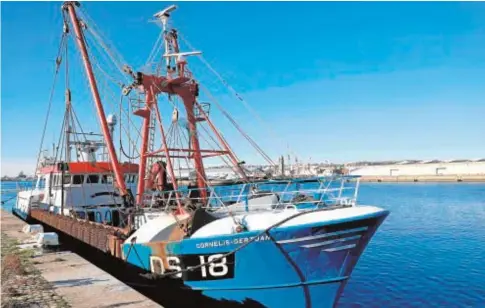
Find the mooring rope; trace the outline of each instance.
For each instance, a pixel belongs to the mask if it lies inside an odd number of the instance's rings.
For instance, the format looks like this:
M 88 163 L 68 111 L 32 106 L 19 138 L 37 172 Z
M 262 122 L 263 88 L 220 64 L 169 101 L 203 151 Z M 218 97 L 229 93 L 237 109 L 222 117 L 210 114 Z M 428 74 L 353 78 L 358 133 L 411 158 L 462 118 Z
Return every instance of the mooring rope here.
M 9 201 L 16 198 L 17 196 L 16 195 L 6 200 L 2 200 L 1 203 L 3 206 L 6 202 L 10 202 Z

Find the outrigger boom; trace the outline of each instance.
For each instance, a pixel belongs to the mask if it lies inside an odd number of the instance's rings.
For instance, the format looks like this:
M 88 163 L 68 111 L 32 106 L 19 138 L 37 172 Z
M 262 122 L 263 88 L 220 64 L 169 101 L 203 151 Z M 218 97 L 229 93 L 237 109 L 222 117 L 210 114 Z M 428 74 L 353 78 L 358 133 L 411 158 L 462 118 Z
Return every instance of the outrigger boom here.
M 107 145 L 109 155 L 116 179 L 116 184 L 118 187 L 122 196 L 126 206 L 131 207 L 133 204 L 131 193 L 127 189 L 124 179 L 124 175 L 121 169 L 111 136 L 103 107 L 94 74 L 87 50 L 83 32 L 81 28 L 81 24 L 76 14 L 75 6 L 80 6 L 80 3 L 76 1 L 67 1 L 62 6 L 63 10 L 68 11 L 76 35 L 76 39 L 82 58 L 88 79 L 101 127 L 104 139 Z

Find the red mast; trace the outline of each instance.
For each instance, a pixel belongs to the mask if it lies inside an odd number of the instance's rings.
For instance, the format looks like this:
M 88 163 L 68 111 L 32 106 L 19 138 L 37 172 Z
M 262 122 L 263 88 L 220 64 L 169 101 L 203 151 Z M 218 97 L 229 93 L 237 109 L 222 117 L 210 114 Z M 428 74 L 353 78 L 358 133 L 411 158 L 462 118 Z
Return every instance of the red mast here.
M 138 72 L 136 75 L 130 69 L 126 69 L 127 73 L 131 74 L 135 79 L 135 83 L 130 87 L 137 87 L 140 91 L 145 93 L 145 107 L 135 111 L 134 114 L 143 118 L 141 151 L 139 174 L 137 188 L 137 194 L 136 201 L 140 206 L 143 202 L 143 196 L 145 189 L 146 165 L 148 157 L 155 155 L 154 153 L 148 153 L 149 136 L 151 112 L 156 104 L 156 96 L 161 93 L 173 94 L 177 95 L 181 98 L 186 109 L 189 126 L 191 147 L 193 151 L 187 156 L 194 159 L 194 165 L 197 175 L 197 186 L 201 189 L 200 194 L 203 200 L 207 198 L 206 185 L 206 177 L 197 133 L 196 122 L 197 120 L 194 114 L 194 109 L 196 105 L 196 98 L 198 95 L 198 85 L 195 81 L 188 77 L 184 70 L 185 61 L 177 61 L 176 68 L 171 68 L 170 63 L 172 57 L 178 56 L 179 51 L 176 33 L 176 31 L 166 32 L 166 20 L 171 12 L 176 6 L 172 6 L 156 15 L 162 19 L 164 30 L 165 49 L 167 54 L 171 48 L 175 54 L 170 56 L 166 54 L 167 68 L 167 76 L 159 76 L 146 74 Z M 166 155 L 169 172 L 175 189 L 177 188 L 169 153 L 164 136 L 162 136 Z M 171 73 L 177 73 L 174 78 Z M 158 109 L 157 107 L 157 118 L 159 118 Z
M 79 47 L 86 72 L 97 111 L 103 135 L 107 146 L 112 168 L 115 174 L 116 181 L 121 194 L 126 201 L 129 196 L 124 179 L 124 175 L 121 169 L 115 150 L 100 97 L 95 77 L 92 68 L 85 42 L 83 33 L 80 26 L 80 22 L 77 17 L 74 5 L 79 6 L 79 2 L 72 2 L 71 1 L 63 3 L 63 9 L 68 11 L 75 33 L 77 42 Z
M 146 162 L 149 157 L 158 156 L 160 152 L 164 152 L 167 160 L 167 170 L 170 175 L 175 191 L 177 187 L 170 158 L 187 158 L 193 160 L 196 173 L 197 186 L 200 190 L 200 198 L 205 201 L 207 197 L 207 180 L 203 162 L 203 158 L 224 155 L 229 155 L 239 174 L 246 180 L 248 180 L 234 153 L 197 102 L 197 98 L 199 94 L 199 85 L 192 77 L 191 73 L 186 67 L 184 56 L 201 54 L 198 52 L 180 52 L 177 33 L 176 29 L 167 30 L 167 22 L 170 12 L 176 9 L 175 4 L 154 15 L 162 21 L 164 37 L 166 68 L 167 72 L 165 76 L 161 76 L 139 72 L 135 74 L 128 66 L 124 70 L 135 79 L 134 83 L 123 90 L 126 96 L 132 88 L 137 88 L 145 94 L 145 106 L 133 113 L 143 118 L 141 154 L 137 193 L 137 204 L 143 204 L 143 194 L 145 190 Z M 161 126 L 161 120 L 156 100 L 157 95 L 162 93 L 178 96 L 182 101 L 186 110 L 189 133 L 189 148 L 185 149 L 177 148 L 168 148 L 163 130 L 160 126 L 162 136 L 162 149 L 148 153 L 149 136 L 151 112 L 155 111 L 160 125 Z M 216 135 L 224 150 L 206 150 L 200 148 L 197 127 L 198 121 L 207 121 L 210 127 Z M 174 156 L 169 152 L 178 152 Z
M 196 118 L 194 114 L 194 108 L 198 91 L 198 86 L 195 81 L 189 82 L 191 80 L 179 72 L 178 76 L 174 78 L 169 78 L 162 76 L 157 76 L 140 73 L 137 74 L 137 80 L 135 84 L 141 91 L 145 92 L 145 98 L 146 106 L 134 112 L 143 118 L 142 141 L 141 150 L 142 156 L 140 160 L 140 165 L 137 192 L 137 203 L 141 204 L 143 200 L 143 193 L 145 189 L 146 162 L 151 153 L 147 153 L 149 139 L 150 117 L 153 106 L 156 103 L 155 96 L 161 93 L 174 94 L 180 96 L 187 112 L 187 116 L 191 138 L 191 143 L 195 168 L 197 173 L 197 185 L 201 190 L 201 196 L 204 200 L 207 196 L 207 192 L 202 188 L 206 188 L 206 177 L 196 129 Z M 166 152 L 171 149 L 165 148 Z

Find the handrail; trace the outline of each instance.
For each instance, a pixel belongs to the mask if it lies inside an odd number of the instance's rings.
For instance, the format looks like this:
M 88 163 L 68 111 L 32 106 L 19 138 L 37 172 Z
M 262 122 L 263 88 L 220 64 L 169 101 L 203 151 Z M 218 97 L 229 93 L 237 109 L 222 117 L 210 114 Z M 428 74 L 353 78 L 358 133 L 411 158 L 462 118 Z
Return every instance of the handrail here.
M 328 176 L 326 177 L 317 177 L 310 179 L 302 179 L 268 180 L 249 183 L 230 184 L 217 186 L 211 186 L 201 189 L 196 187 L 192 188 L 184 187 L 175 190 L 151 192 L 143 194 L 143 208 L 155 208 L 158 210 L 169 211 L 175 203 L 187 204 L 188 201 L 199 203 L 198 207 L 207 208 L 220 212 L 231 211 L 256 211 L 262 209 L 267 209 L 277 210 L 290 208 L 311 209 L 332 205 L 356 205 L 360 181 L 357 176 Z M 200 196 L 203 189 L 207 192 L 208 197 L 204 200 Z M 30 190 L 35 190 L 35 187 L 23 187 Z M 20 189 L 8 189 L 19 193 Z M 350 179 L 357 179 L 356 182 Z
M 209 197 L 205 199 L 206 203 L 201 206 L 204 208 L 210 208 L 220 210 L 220 208 L 230 207 L 230 210 L 238 210 L 243 207 L 246 211 L 262 208 L 280 209 L 282 207 L 286 208 L 290 205 L 294 205 L 305 204 L 305 208 L 307 208 L 332 205 L 336 204 L 341 205 L 355 205 L 357 200 L 358 188 L 360 181 L 348 181 L 348 179 L 358 178 L 358 176 L 334 176 L 328 177 L 313 178 L 313 181 L 302 181 L 298 179 L 295 181 L 291 179 L 275 182 L 271 180 L 262 182 L 209 187 L 205 189 Z M 167 210 L 172 202 L 190 200 L 196 202 L 203 202 L 204 200 L 200 197 L 193 196 L 193 194 L 202 190 L 199 188 L 180 188 L 182 189 L 161 192 L 161 200 L 164 205 L 163 209 Z M 258 194 L 261 197 L 272 195 L 276 196 L 278 200 L 275 205 L 273 198 L 271 204 L 267 204 L 249 205 L 250 201 L 258 198 Z M 155 194 L 145 194 L 145 199 L 151 209 L 154 206 Z M 294 199 L 302 195 L 304 196 L 302 200 Z M 307 187 L 306 183 L 314 186 L 312 187 Z M 352 183 L 350 187 L 345 183 Z M 177 194 L 180 196 L 177 200 Z M 350 190 L 350 194 L 346 193 Z

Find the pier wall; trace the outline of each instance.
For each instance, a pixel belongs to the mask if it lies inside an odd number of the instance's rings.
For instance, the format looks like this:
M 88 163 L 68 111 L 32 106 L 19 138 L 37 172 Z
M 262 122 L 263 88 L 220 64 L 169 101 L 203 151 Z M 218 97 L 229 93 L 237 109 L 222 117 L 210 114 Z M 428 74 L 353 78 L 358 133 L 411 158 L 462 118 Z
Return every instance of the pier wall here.
M 364 176 L 443 176 L 466 175 L 485 175 L 485 162 L 465 162 L 461 163 L 452 163 L 408 164 L 401 165 L 397 164 L 391 165 L 383 165 L 350 167 L 350 174 Z
M 81 308 L 104 307 L 145 308 L 164 308 L 162 306 L 138 291 L 119 280 L 106 271 L 106 267 L 111 266 L 115 263 L 111 259 L 103 264 L 93 264 L 87 259 L 70 249 L 74 246 L 66 237 L 59 233 L 60 241 L 62 246 L 57 250 L 40 248 L 36 247 L 35 234 L 21 232 L 26 223 L 8 211 L 1 209 L 2 256 L 3 260 L 5 239 L 13 242 L 14 246 L 30 255 L 23 263 L 29 264 L 33 269 L 24 275 L 18 275 L 19 285 L 12 285 L 16 293 L 10 307 L 68 307 Z M 85 257 L 93 258 L 98 249 L 91 248 Z M 45 225 L 44 224 L 44 232 L 56 232 Z M 134 274 L 127 282 L 136 280 Z M 2 288 L 2 305 L 4 300 L 4 292 Z M 128 272 L 125 266 L 123 272 Z
M 485 175 L 459 175 L 449 176 L 443 176 L 362 176 L 360 179 L 361 182 L 485 182 Z
M 362 181 L 375 182 L 373 181 L 392 182 L 412 182 L 420 181 L 453 182 L 457 181 L 470 182 L 481 182 L 485 181 L 485 162 L 470 162 L 448 163 L 428 163 L 406 164 L 398 164 L 350 167 L 348 172 L 352 175 L 358 175 L 362 176 Z

